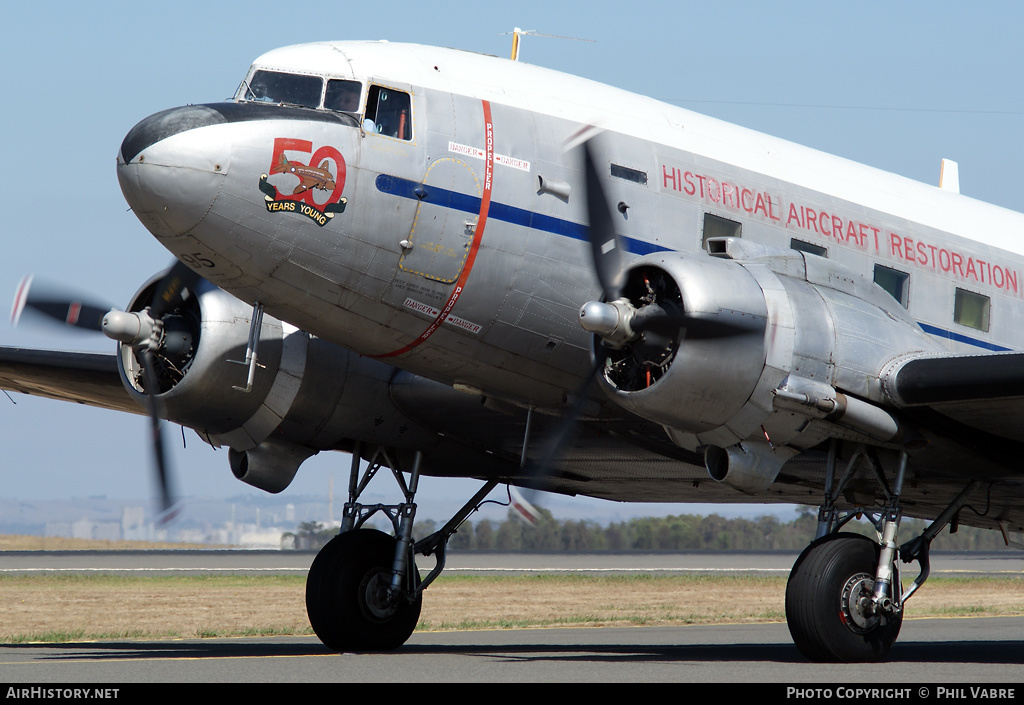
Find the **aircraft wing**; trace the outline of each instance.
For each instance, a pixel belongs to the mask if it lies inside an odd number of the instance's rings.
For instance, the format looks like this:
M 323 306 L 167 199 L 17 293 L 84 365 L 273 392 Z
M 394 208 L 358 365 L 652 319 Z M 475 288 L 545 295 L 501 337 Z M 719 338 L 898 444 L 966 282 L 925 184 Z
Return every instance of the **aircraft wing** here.
M 0 389 L 139 414 L 146 413 L 128 394 L 121 381 L 114 354 L 59 351 L 4 347 L 0 347 Z
M 908 360 L 889 376 L 890 393 L 899 407 L 919 416 L 930 411 L 931 426 L 943 422 L 940 417 L 974 430 L 1017 441 L 1024 441 L 1024 353 L 1013 352 L 960 356 L 926 357 Z M 947 422 L 945 431 L 953 430 Z

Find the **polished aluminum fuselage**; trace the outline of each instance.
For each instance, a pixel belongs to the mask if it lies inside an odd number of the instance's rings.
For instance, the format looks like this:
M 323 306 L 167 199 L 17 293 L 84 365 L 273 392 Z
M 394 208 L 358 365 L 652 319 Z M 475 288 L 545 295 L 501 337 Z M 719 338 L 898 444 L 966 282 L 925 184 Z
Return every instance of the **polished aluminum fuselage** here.
M 260 302 L 269 315 L 336 345 L 463 391 L 526 408 L 560 409 L 591 369 L 591 340 L 577 322 L 581 304 L 601 297 L 591 260 L 582 167 L 573 145 L 592 134 L 615 224 L 630 259 L 666 257 L 672 270 L 680 254 L 704 258 L 709 215 L 741 226 L 740 239 L 770 252 L 789 252 L 797 241 L 826 251 L 827 258 L 769 259 L 750 270 L 767 323 L 765 370 L 746 381 L 732 372 L 750 356 L 715 352 L 719 373 L 698 381 L 733 393 L 742 425 L 724 423 L 705 438 L 695 424 L 672 426 L 676 406 L 689 407 L 699 395 L 671 395 L 628 411 L 663 428 L 676 445 L 689 450 L 775 433 L 806 434 L 799 447 L 810 447 L 833 431 L 765 420 L 774 412 L 767 393 L 797 375 L 885 405 L 885 368 L 908 353 L 1019 350 L 1024 326 L 1024 216 L 593 82 L 502 59 L 443 49 L 378 42 L 337 42 L 289 47 L 260 56 L 249 71 L 268 69 L 362 82 L 364 111 L 372 85 L 410 95 L 412 108 L 399 138 L 365 127 L 362 114 L 237 102 L 179 109 L 143 122 L 118 156 L 118 178 L 137 216 L 165 247 L 211 282 L 249 303 Z M 955 289 L 988 297 L 991 308 L 984 328 L 954 322 Z M 906 310 L 871 284 L 876 264 L 908 275 Z M 729 275 L 716 280 L 709 266 L 704 290 L 735 286 Z
M 412 94 L 412 140 L 400 140 L 311 115 L 295 120 L 287 114 L 202 127 L 170 136 L 119 167 L 126 190 L 144 180 L 147 194 L 134 211 L 172 253 L 193 262 L 207 279 L 247 301 L 261 301 L 268 312 L 318 336 L 432 378 L 533 404 L 555 404 L 588 369 L 589 339 L 576 322 L 579 305 L 598 296 L 587 247 L 579 167 L 567 145 L 587 122 L 607 131 L 600 143 L 605 168 L 626 167 L 630 176 L 607 178 L 611 202 L 626 204 L 617 226 L 632 253 L 700 252 L 705 212 L 743 223 L 742 237 L 786 249 L 794 238 L 827 247 L 829 258 L 869 277 L 875 262 L 911 273 L 910 313 L 945 345 L 990 349 L 1015 348 L 1021 327 L 1024 261 L 1012 236 L 1024 229 L 1023 216 L 579 79 L 487 56 L 385 43 L 339 43 L 295 47 L 265 54 L 254 65 L 356 79 L 405 90 Z M 326 220 L 267 207 L 259 178 L 270 171 L 283 143 L 288 159 L 316 166 L 332 149 L 344 156 L 343 211 Z M 993 297 L 990 332 L 967 330 L 952 323 L 952 283 Z M 311 189 L 305 202 L 320 206 L 330 195 Z M 282 192 L 299 183 L 279 176 Z M 541 188 L 555 182 L 565 190 Z

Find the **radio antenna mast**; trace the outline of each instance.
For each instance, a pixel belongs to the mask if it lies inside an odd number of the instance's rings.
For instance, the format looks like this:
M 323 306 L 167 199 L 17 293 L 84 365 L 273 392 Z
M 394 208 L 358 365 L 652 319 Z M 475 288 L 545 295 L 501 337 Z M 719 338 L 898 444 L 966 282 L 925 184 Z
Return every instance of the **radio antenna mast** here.
M 511 58 L 514 62 L 519 60 L 520 38 L 525 35 L 564 39 L 578 41 L 594 42 L 595 40 L 570 37 L 557 35 L 543 34 L 539 33 L 535 30 L 525 30 L 515 27 L 511 33 L 502 33 L 506 35 L 509 34 L 513 35 Z

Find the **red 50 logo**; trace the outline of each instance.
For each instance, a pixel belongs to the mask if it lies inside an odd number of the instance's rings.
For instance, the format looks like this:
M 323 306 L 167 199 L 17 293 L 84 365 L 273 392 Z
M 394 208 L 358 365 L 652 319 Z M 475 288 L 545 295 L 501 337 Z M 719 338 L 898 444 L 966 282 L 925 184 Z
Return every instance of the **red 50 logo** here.
M 325 146 L 312 153 L 312 141 L 287 138 L 275 138 L 269 173 L 261 176 L 259 187 L 265 196 L 265 205 L 268 212 L 289 212 L 303 215 L 323 227 L 337 214 L 345 211 L 346 199 L 342 197 L 346 176 L 346 163 L 341 153 L 333 147 Z M 311 154 L 308 164 L 298 160 L 294 153 Z M 326 200 L 320 195 L 317 203 L 317 192 L 328 193 Z M 274 178 L 274 185 L 269 182 L 269 178 Z
M 269 174 L 288 174 L 296 178 L 298 182 L 281 180 L 282 185 L 278 189 L 278 200 L 301 200 L 314 207 L 322 208 L 324 205 L 338 202 L 344 189 L 346 177 L 346 163 L 340 151 L 330 146 L 324 146 L 312 153 L 312 141 L 288 138 L 275 138 Z M 329 193 L 328 198 L 320 203 L 313 199 L 317 191 Z M 311 154 L 307 164 L 294 157 L 294 153 Z M 293 190 L 289 194 L 289 185 Z

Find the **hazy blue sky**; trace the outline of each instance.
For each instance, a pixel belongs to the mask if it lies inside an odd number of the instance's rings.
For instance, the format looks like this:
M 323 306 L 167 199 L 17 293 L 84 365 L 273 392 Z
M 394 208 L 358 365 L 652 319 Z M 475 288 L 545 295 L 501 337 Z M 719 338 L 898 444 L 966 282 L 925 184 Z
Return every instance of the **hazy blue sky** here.
M 3 211 L 0 301 L 10 301 L 23 274 L 34 273 L 81 287 L 122 306 L 142 282 L 171 259 L 128 210 L 116 182 L 114 156 L 125 133 L 144 116 L 168 107 L 230 97 L 254 57 L 276 46 L 326 39 L 383 39 L 441 45 L 507 56 L 513 26 L 594 41 L 590 43 L 528 36 L 522 47 L 522 60 L 619 86 L 927 182 L 937 183 L 942 156 L 959 161 L 962 193 L 1024 211 L 1020 165 L 1024 159 L 1024 98 L 1018 73 L 1024 64 L 1018 33 L 1024 22 L 1024 3 L 862 2 L 594 2 L 436 3 L 131 2 L 70 3 L 42 1 L 5 7 L 0 39 L 4 73 L 0 132 Z M 19 396 L 16 406 L 0 395 L 0 496 L 34 498 L 98 495 L 138 497 L 151 493 L 145 419 Z M 231 478 L 225 451 L 214 452 L 188 431 L 186 451 L 174 427 L 174 464 L 182 494 L 217 496 L 255 491 Z M 0 345 L 110 350 L 111 343 L 17 329 L 0 321 Z M 331 467 L 341 479 L 348 462 L 340 455 L 322 455 L 306 463 L 290 492 L 323 493 Z M 426 492 L 447 492 L 446 481 L 429 480 Z

